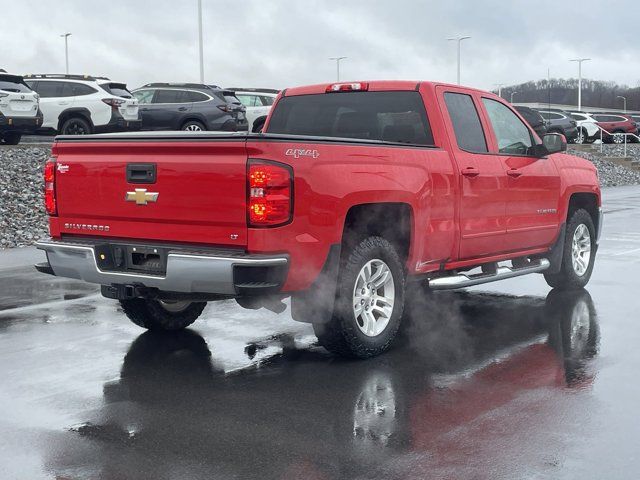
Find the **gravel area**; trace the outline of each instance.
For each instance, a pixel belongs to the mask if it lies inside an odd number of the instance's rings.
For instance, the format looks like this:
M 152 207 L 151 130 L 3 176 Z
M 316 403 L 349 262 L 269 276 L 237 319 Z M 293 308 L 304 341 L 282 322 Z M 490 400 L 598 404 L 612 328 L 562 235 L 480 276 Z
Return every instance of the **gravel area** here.
M 599 152 L 599 146 L 595 146 L 595 150 L 591 152 L 569 149 L 568 153 L 590 160 L 598 169 L 601 185 L 603 187 L 608 187 L 640 184 L 640 171 L 633 170 L 601 158 Z M 624 154 L 624 146 L 604 145 L 603 155 L 613 157 L 622 157 Z M 634 160 L 640 161 L 640 145 L 627 145 L 627 157 L 631 157 Z
M 0 248 L 20 247 L 30 245 L 40 238 L 48 236 L 48 230 L 45 210 L 43 205 L 42 182 L 42 174 L 43 166 L 50 153 L 50 147 L 39 147 L 20 146 L 16 147 L 0 147 Z
M 43 166 L 50 153 L 50 148 L 46 146 L 30 146 L 27 144 L 15 147 L 0 147 L 0 249 L 5 248 L 28 246 L 40 238 L 48 236 L 47 220 L 43 205 L 42 192 L 42 172 Z M 602 159 L 596 154 L 600 151 L 588 152 L 570 149 L 569 153 L 583 157 L 593 162 L 599 170 L 600 178 L 603 187 L 640 184 L 640 171 L 635 171 Z M 605 156 L 623 156 L 623 146 L 605 145 Z M 627 155 L 640 162 L 640 145 L 627 145 Z

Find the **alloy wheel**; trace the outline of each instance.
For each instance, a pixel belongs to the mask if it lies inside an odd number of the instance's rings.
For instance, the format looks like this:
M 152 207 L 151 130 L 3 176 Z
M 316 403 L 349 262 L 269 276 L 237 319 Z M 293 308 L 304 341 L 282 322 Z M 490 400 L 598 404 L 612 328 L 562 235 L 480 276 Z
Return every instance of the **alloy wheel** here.
M 591 255 L 591 236 L 588 227 L 584 224 L 580 224 L 576 229 L 573 236 L 572 245 L 572 263 L 574 271 L 578 276 L 583 276 L 587 271 L 589 266 Z
M 353 311 L 357 325 L 361 332 L 370 337 L 378 336 L 385 330 L 391 318 L 395 300 L 395 285 L 392 272 L 387 264 L 379 259 L 372 259 L 364 265 L 357 276 L 353 291 Z

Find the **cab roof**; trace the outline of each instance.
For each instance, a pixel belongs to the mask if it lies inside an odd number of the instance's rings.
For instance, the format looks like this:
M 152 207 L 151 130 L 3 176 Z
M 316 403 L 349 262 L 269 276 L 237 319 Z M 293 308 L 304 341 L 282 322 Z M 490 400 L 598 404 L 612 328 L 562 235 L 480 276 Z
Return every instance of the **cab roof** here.
M 437 86 L 442 86 L 456 88 L 461 88 L 465 90 L 486 93 L 491 93 L 482 90 L 469 87 L 438 82 L 410 80 L 377 80 L 369 81 L 364 80 L 360 81 L 344 81 L 303 86 L 288 88 L 282 91 L 282 96 L 290 96 L 316 94 L 325 93 L 329 87 L 334 85 L 351 84 L 368 84 L 367 91 L 416 91 L 425 86 L 433 88 Z

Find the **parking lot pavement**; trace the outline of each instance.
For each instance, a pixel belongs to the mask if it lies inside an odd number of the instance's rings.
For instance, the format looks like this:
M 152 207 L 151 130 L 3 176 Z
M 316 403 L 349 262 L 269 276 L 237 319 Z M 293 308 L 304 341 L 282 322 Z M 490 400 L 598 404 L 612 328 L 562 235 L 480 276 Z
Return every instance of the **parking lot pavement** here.
M 100 297 L 95 287 L 37 274 L 28 265 L 38 256 L 34 250 L 0 252 L 0 461 L 3 479 L 132 479 L 293 478 L 316 479 L 355 478 L 483 478 L 634 479 L 640 470 L 637 368 L 640 364 L 636 268 L 640 266 L 640 187 L 607 190 L 605 197 L 607 216 L 596 269 L 588 290 L 571 294 L 549 291 L 541 276 L 525 277 L 459 292 L 412 293 L 402 335 L 392 352 L 368 361 L 347 361 L 333 357 L 317 346 L 310 326 L 293 322 L 287 314 L 241 310 L 233 301 L 211 304 L 193 328 L 174 335 L 146 333 L 129 323 L 113 302 Z

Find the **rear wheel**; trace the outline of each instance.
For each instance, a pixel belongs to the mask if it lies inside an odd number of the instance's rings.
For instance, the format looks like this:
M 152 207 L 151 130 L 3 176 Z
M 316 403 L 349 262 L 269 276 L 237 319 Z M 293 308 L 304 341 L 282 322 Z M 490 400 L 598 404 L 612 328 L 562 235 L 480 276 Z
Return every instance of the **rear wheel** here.
M 0 138 L 3 142 L 2 143 L 9 145 L 18 145 L 21 139 L 22 135 L 22 134 L 15 132 L 8 132 L 1 135 Z
M 612 138 L 612 142 L 615 144 L 623 144 L 625 140 L 625 137 L 624 132 L 619 131 L 615 131 L 617 132 L 614 132 Z
M 206 302 L 172 301 L 145 299 L 136 298 L 138 299 L 120 300 L 123 311 L 132 322 L 139 326 L 150 330 L 159 331 L 170 331 L 183 329 L 190 325 L 200 316 L 206 305 Z
M 60 133 L 64 135 L 85 135 L 91 133 L 91 127 L 88 121 L 81 117 L 73 117 L 64 121 L 60 129 Z
M 567 290 L 583 288 L 588 282 L 592 273 L 596 253 L 595 244 L 595 229 L 591 215 L 585 209 L 578 209 L 572 213 L 566 227 L 563 255 L 560 272 L 551 274 L 545 274 L 545 279 L 551 287 Z
M 183 132 L 184 131 L 205 131 L 206 129 L 204 125 L 200 122 L 196 121 L 187 121 L 182 127 Z
M 320 344 L 328 350 L 343 356 L 359 358 L 368 358 L 382 353 L 390 347 L 399 328 L 404 306 L 405 278 L 403 265 L 394 247 L 382 237 L 373 236 L 365 239 L 350 251 L 340 271 L 335 305 L 332 318 L 327 324 L 314 324 L 314 329 Z

